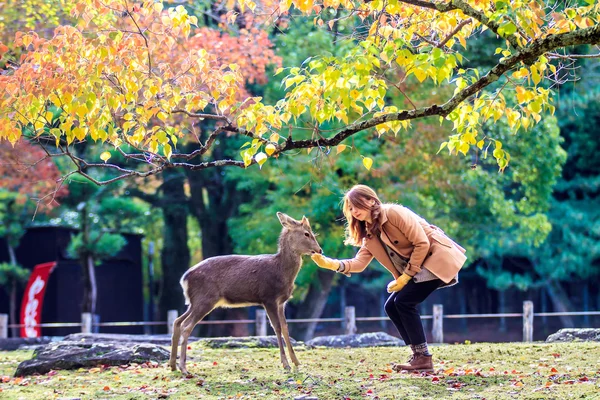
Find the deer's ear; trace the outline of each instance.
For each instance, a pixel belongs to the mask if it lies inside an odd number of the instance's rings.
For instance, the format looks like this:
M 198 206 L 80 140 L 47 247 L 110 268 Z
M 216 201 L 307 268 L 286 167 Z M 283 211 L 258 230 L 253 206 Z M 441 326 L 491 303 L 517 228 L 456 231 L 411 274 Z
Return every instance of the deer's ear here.
M 282 226 L 289 228 L 291 228 L 295 226 L 297 226 L 298 222 L 293 219 L 286 214 L 279 212 L 277 212 L 277 216 Z
M 310 230 L 310 224 L 308 219 L 307 219 L 304 215 L 301 221 L 301 223 L 302 225 Z

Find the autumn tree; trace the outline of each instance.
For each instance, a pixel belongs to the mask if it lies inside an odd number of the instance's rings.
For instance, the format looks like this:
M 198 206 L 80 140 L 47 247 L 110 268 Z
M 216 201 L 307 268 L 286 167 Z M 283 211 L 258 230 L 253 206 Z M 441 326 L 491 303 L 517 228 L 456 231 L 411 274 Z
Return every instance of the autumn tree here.
M 0 137 L 13 142 L 20 137 L 57 145 L 53 152 L 71 158 L 75 171 L 100 184 L 132 176 L 147 176 L 170 168 L 205 169 L 226 166 L 247 167 L 292 150 L 336 146 L 357 133 L 373 128 L 381 135 L 393 135 L 412 121 L 432 115 L 451 122 L 454 132 L 443 145 L 452 153 L 476 153 L 490 147 L 501 170 L 505 168 L 511 156 L 480 130 L 485 121 L 505 120 L 511 129 L 530 129 L 545 112 L 553 112 L 551 82 L 560 78 L 564 66 L 560 61 L 574 57 L 571 46 L 599 43 L 598 4 L 592 1 L 557 6 L 541 1 L 389 1 L 282 1 L 269 11 L 248 0 L 235 3 L 237 8 L 276 18 L 298 12 L 312 17 L 315 25 L 334 32 L 337 24 L 352 20 L 351 40 L 356 44 L 340 56 L 317 55 L 296 66 L 280 71 L 286 92 L 280 100 L 268 105 L 258 97 L 238 98 L 244 81 L 239 64 L 222 64 L 214 54 L 192 45 L 192 28 L 198 21 L 182 7 L 164 9 L 162 2 L 131 3 L 120 1 L 83 0 L 74 5 L 73 14 L 80 18 L 77 25 L 60 25 L 49 40 L 33 32 L 17 33 L 14 44 L 26 50 L 13 69 L 1 77 L 3 91 L 0 106 Z M 386 103 L 386 97 L 397 88 L 397 83 L 386 80 L 385 72 L 394 69 L 403 71 L 404 77 L 451 88 L 449 98 L 417 108 L 400 109 Z M 503 39 L 501 47 L 488 50 L 498 55 L 492 68 L 462 68 L 464 51 L 486 29 Z M 228 134 L 245 136 L 249 141 L 239 160 L 227 157 L 205 161 L 217 137 Z M 199 148 L 186 153 L 178 144 L 184 136 L 192 134 L 191 125 L 202 120 L 215 120 L 214 128 Z M 99 159 L 83 159 L 74 155 L 72 149 L 85 140 L 99 141 L 107 147 Z M 110 164 L 110 153 L 120 153 L 142 169 Z M 102 182 L 93 177 L 90 170 L 110 168 L 119 174 Z M 309 123 L 312 129 L 300 137 L 287 136 L 289 127 Z M 518 104 L 508 104 L 503 93 L 508 90 L 516 92 Z M 329 131 L 322 131 L 319 126 L 327 121 L 335 124 Z M 179 45 L 185 52 L 172 52 Z
M 21 266 L 17 259 L 16 250 L 34 214 L 39 211 L 45 213 L 50 211 L 56 207 L 59 199 L 67 194 L 66 186 L 56 184 L 61 175 L 58 169 L 51 159 L 45 158 L 45 153 L 38 147 L 33 146 L 24 140 L 20 140 L 13 146 L 5 141 L 0 143 L 0 200 L 0 238 L 4 239 L 7 247 L 9 258 L 8 262 L 0 264 L 0 286 L 4 286 L 9 294 L 9 316 L 12 324 L 17 324 L 17 288 L 29 277 L 29 271 Z M 12 333 L 13 337 L 17 336 L 18 328 L 13 328 Z

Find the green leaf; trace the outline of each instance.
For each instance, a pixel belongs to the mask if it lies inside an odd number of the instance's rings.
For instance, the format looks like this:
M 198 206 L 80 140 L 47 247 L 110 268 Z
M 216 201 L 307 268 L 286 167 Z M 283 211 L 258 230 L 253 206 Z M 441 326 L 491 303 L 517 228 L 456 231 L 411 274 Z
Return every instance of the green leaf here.
M 507 22 L 499 27 L 498 29 L 498 33 L 502 36 L 508 36 L 514 34 L 517 30 L 516 26 L 511 22 Z

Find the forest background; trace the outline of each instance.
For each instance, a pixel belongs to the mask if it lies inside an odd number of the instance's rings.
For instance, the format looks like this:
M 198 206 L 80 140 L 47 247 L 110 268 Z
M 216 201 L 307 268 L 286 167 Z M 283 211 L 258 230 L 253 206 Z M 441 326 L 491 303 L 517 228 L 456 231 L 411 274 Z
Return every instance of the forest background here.
M 403 204 L 438 226 L 467 249 L 469 258 L 458 287 L 438 292 L 422 308 L 428 314 L 434 302 L 444 304 L 446 313 L 519 312 L 522 300 L 531 299 L 545 311 L 599 310 L 600 306 L 599 266 L 600 262 L 600 162 L 596 155 L 600 147 L 600 64 L 596 57 L 571 59 L 562 78 L 545 86 L 554 92 L 556 112 L 543 114 L 540 122 L 529 129 L 520 129 L 504 119 L 483 124 L 481 130 L 511 156 L 507 166 L 477 150 L 454 156 L 438 149 L 452 132 L 452 122 L 434 117 L 420 119 L 396 133 L 368 129 L 337 146 L 294 151 L 245 168 L 218 166 L 208 169 L 165 169 L 162 173 L 121 179 L 100 187 L 81 175 L 72 174 L 57 188 L 56 181 L 70 173 L 71 159 L 58 157 L 44 158 L 44 149 L 32 142 L 0 142 L 0 216 L 3 222 L 0 233 L 10 247 L 11 261 L 0 265 L 0 282 L 7 293 L 14 293 L 26 276 L 13 253 L 26 229 L 35 226 L 64 226 L 79 229 L 68 250 L 87 272 L 82 310 L 94 311 L 96 300 L 89 282 L 93 271 L 125 244 L 121 233 L 143 234 L 145 279 L 151 260 L 158 285 L 145 288 L 145 300 L 156 299 L 155 313 L 148 319 L 165 320 L 167 309 L 184 310 L 179 277 L 190 266 L 207 257 L 231 253 L 252 254 L 276 252 L 280 226 L 274 214 L 279 210 L 297 218 L 307 215 L 327 256 L 338 258 L 351 257 L 357 249 L 342 245 L 344 226 L 339 202 L 345 190 L 360 182 L 374 187 L 384 201 Z M 239 97 L 260 96 L 267 105 L 282 97 L 289 84 L 289 68 L 320 57 L 336 57 L 356 46 L 356 19 L 335 18 L 329 29 L 321 29 L 323 21 L 293 13 L 269 26 L 257 12 L 232 15 L 224 2 L 196 1 L 165 3 L 166 9 L 181 7 L 197 19 L 192 45 L 213 55 L 224 64 L 237 63 L 245 85 Z M 297 280 L 294 296 L 287 308 L 288 318 L 339 317 L 345 305 L 355 305 L 359 316 L 382 315 L 388 272 L 374 261 L 364 273 L 348 278 L 321 270 L 307 258 Z M 50 35 L 55 26 L 72 20 L 70 1 L 6 1 L 0 12 L 0 43 L 10 43 L 16 32 L 32 30 Z M 398 109 L 418 108 L 445 99 L 449 93 L 417 75 L 406 77 L 396 71 L 386 79 L 402 81 L 396 93 L 388 92 L 384 100 Z M 246 158 L 247 139 L 225 132 L 215 137 L 209 135 L 216 122 L 206 118 L 186 128 L 201 141 L 215 140 L 211 151 L 195 162 Z M 495 66 L 504 40 L 488 30 L 479 34 L 463 53 L 463 69 Z M 512 329 L 506 320 L 474 325 L 465 321 L 449 327 L 448 339 L 503 340 Z M 132 168 L 127 158 L 90 140 L 78 146 L 78 158 L 99 159 Z M 314 324 L 293 324 L 291 336 L 304 341 L 319 332 L 334 332 L 341 328 Z M 211 325 L 200 328 L 201 335 L 249 335 L 250 326 Z M 544 333 L 558 327 L 594 325 L 598 319 L 565 317 L 545 321 Z M 214 311 L 209 319 L 253 318 L 254 308 Z M 297 138 L 310 137 L 316 128 L 308 122 L 285 133 Z M 109 181 L 119 175 L 113 170 L 101 169 L 90 176 L 99 181 Z M 194 140 L 182 140 L 172 152 L 193 152 Z M 20 46 L 6 47 L 0 50 L 18 60 Z M 584 45 L 574 49 L 579 54 L 598 53 L 594 46 Z M 14 68 L 5 54 L 0 65 L 5 72 Z M 519 92 L 505 92 L 507 102 L 519 101 Z M 336 127 L 326 121 L 318 128 L 324 131 Z M 393 330 L 388 323 L 367 328 Z

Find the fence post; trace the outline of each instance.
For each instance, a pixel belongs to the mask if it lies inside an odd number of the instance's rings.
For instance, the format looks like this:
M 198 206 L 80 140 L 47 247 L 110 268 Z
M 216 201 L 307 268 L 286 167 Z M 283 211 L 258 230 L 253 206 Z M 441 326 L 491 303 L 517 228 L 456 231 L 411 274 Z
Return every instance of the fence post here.
M 346 327 L 345 332 L 347 334 L 355 334 L 357 330 L 356 326 L 355 311 L 355 307 L 351 306 L 347 306 L 344 310 Z
M 433 325 L 432 329 L 433 343 L 443 343 L 443 305 L 439 304 L 434 304 L 433 309 Z
M 267 323 L 266 312 L 264 309 L 260 308 L 261 309 L 256 309 L 255 322 L 255 324 L 256 336 L 263 337 L 267 336 Z
M 173 333 L 173 325 L 178 316 L 178 311 L 176 310 L 168 310 L 167 315 L 167 322 L 168 334 L 172 335 Z
M 523 301 L 523 342 L 533 342 L 533 329 L 534 309 L 534 305 L 532 301 Z
M 92 314 L 90 313 L 82 313 L 81 316 L 81 325 L 82 323 L 81 329 L 81 333 L 88 334 L 92 333 Z
M 8 336 L 8 315 L 6 314 L 0 314 L 0 338 L 7 338 Z

